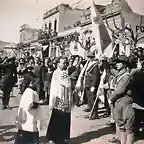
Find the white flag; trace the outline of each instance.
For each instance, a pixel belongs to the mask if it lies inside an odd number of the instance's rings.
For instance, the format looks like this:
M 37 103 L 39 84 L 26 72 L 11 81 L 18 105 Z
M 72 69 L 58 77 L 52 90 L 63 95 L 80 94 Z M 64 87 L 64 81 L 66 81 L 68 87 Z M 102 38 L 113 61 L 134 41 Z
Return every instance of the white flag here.
M 107 30 L 106 26 L 104 24 L 103 19 L 100 13 L 96 7 L 96 5 L 95 5 L 93 0 L 91 0 L 91 12 L 92 28 L 92 32 L 94 39 L 95 37 L 96 45 L 96 49 L 98 52 L 99 57 L 106 49 L 110 44 L 111 43 L 111 39 Z

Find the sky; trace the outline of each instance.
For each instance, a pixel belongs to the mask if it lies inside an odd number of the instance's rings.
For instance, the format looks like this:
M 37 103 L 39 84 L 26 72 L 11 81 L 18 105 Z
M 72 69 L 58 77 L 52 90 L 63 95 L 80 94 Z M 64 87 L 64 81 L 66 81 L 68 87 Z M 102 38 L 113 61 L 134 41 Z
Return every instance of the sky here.
M 20 35 L 19 31 L 21 26 L 24 24 L 28 24 L 33 28 L 42 28 L 42 21 L 43 13 L 51 9 L 61 3 L 71 4 L 75 3 L 81 0 L 0 0 L 0 40 L 18 43 L 19 41 Z M 137 13 L 144 14 L 144 0 L 127 0 L 132 9 Z M 96 4 L 100 4 L 105 5 L 110 3 L 112 1 L 110 0 L 94 0 Z M 91 0 L 83 0 L 86 2 L 84 3 L 88 3 Z

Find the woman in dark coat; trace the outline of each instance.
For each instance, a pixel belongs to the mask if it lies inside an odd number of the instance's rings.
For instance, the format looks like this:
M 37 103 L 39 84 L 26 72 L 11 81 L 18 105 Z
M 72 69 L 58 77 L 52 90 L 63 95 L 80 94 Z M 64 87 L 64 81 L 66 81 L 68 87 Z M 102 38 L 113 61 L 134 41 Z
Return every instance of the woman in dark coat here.
M 53 71 L 53 66 L 52 65 L 48 65 L 48 70 L 45 74 L 44 88 L 45 94 L 45 98 L 47 103 L 49 103 L 50 89 L 51 82 Z

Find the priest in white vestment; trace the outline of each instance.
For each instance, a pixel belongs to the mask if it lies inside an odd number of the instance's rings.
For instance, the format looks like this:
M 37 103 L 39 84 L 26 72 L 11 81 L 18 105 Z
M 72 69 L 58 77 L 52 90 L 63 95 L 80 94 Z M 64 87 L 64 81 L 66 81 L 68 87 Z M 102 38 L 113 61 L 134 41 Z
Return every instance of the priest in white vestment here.
M 49 143 L 62 144 L 68 144 L 68 141 L 70 137 L 70 132 L 71 114 L 72 103 L 71 86 L 70 77 L 68 76 L 67 65 L 68 67 L 67 62 L 65 58 L 60 58 L 58 65 L 58 67 L 54 72 L 52 78 L 51 84 L 50 93 L 49 105 L 52 110 L 52 114 L 51 117 L 47 131 L 47 137 L 49 141 Z

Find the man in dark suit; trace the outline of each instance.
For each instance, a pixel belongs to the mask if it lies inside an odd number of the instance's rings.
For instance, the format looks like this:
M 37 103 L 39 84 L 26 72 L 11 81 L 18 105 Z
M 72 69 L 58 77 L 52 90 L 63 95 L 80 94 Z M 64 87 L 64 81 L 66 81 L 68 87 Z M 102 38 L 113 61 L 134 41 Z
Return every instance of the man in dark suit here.
M 1 81 L 1 90 L 3 91 L 2 106 L 3 104 L 2 109 L 8 109 L 6 108 L 10 109 L 9 105 L 10 93 L 12 90 L 14 86 L 17 81 L 17 66 L 15 62 L 16 58 L 14 57 L 13 57 L 6 59 L 1 65 L 1 67 L 3 71 L 4 74 L 3 75 Z
M 97 91 L 99 86 L 100 80 L 100 70 L 98 65 L 98 61 L 95 61 L 95 54 L 91 52 L 87 55 L 88 59 L 88 60 L 85 65 L 79 77 L 80 80 L 82 84 L 81 84 L 83 88 L 84 94 L 84 98 L 83 96 L 84 101 L 87 101 L 87 109 L 86 107 L 85 112 L 90 112 L 92 109 L 96 96 Z M 98 112 L 97 114 L 98 106 L 98 101 L 96 105 L 95 104 L 95 109 L 93 114 L 91 118 L 89 119 L 94 119 L 98 118 Z M 76 86 L 77 88 L 77 85 Z
M 36 57 L 36 63 L 35 61 L 36 64 L 33 70 L 32 71 L 35 76 L 37 85 L 37 91 L 39 95 L 40 103 L 43 103 L 45 99 L 45 94 L 43 90 L 44 84 L 44 73 L 43 75 L 45 67 L 43 63 L 42 65 L 40 58 L 38 57 Z

